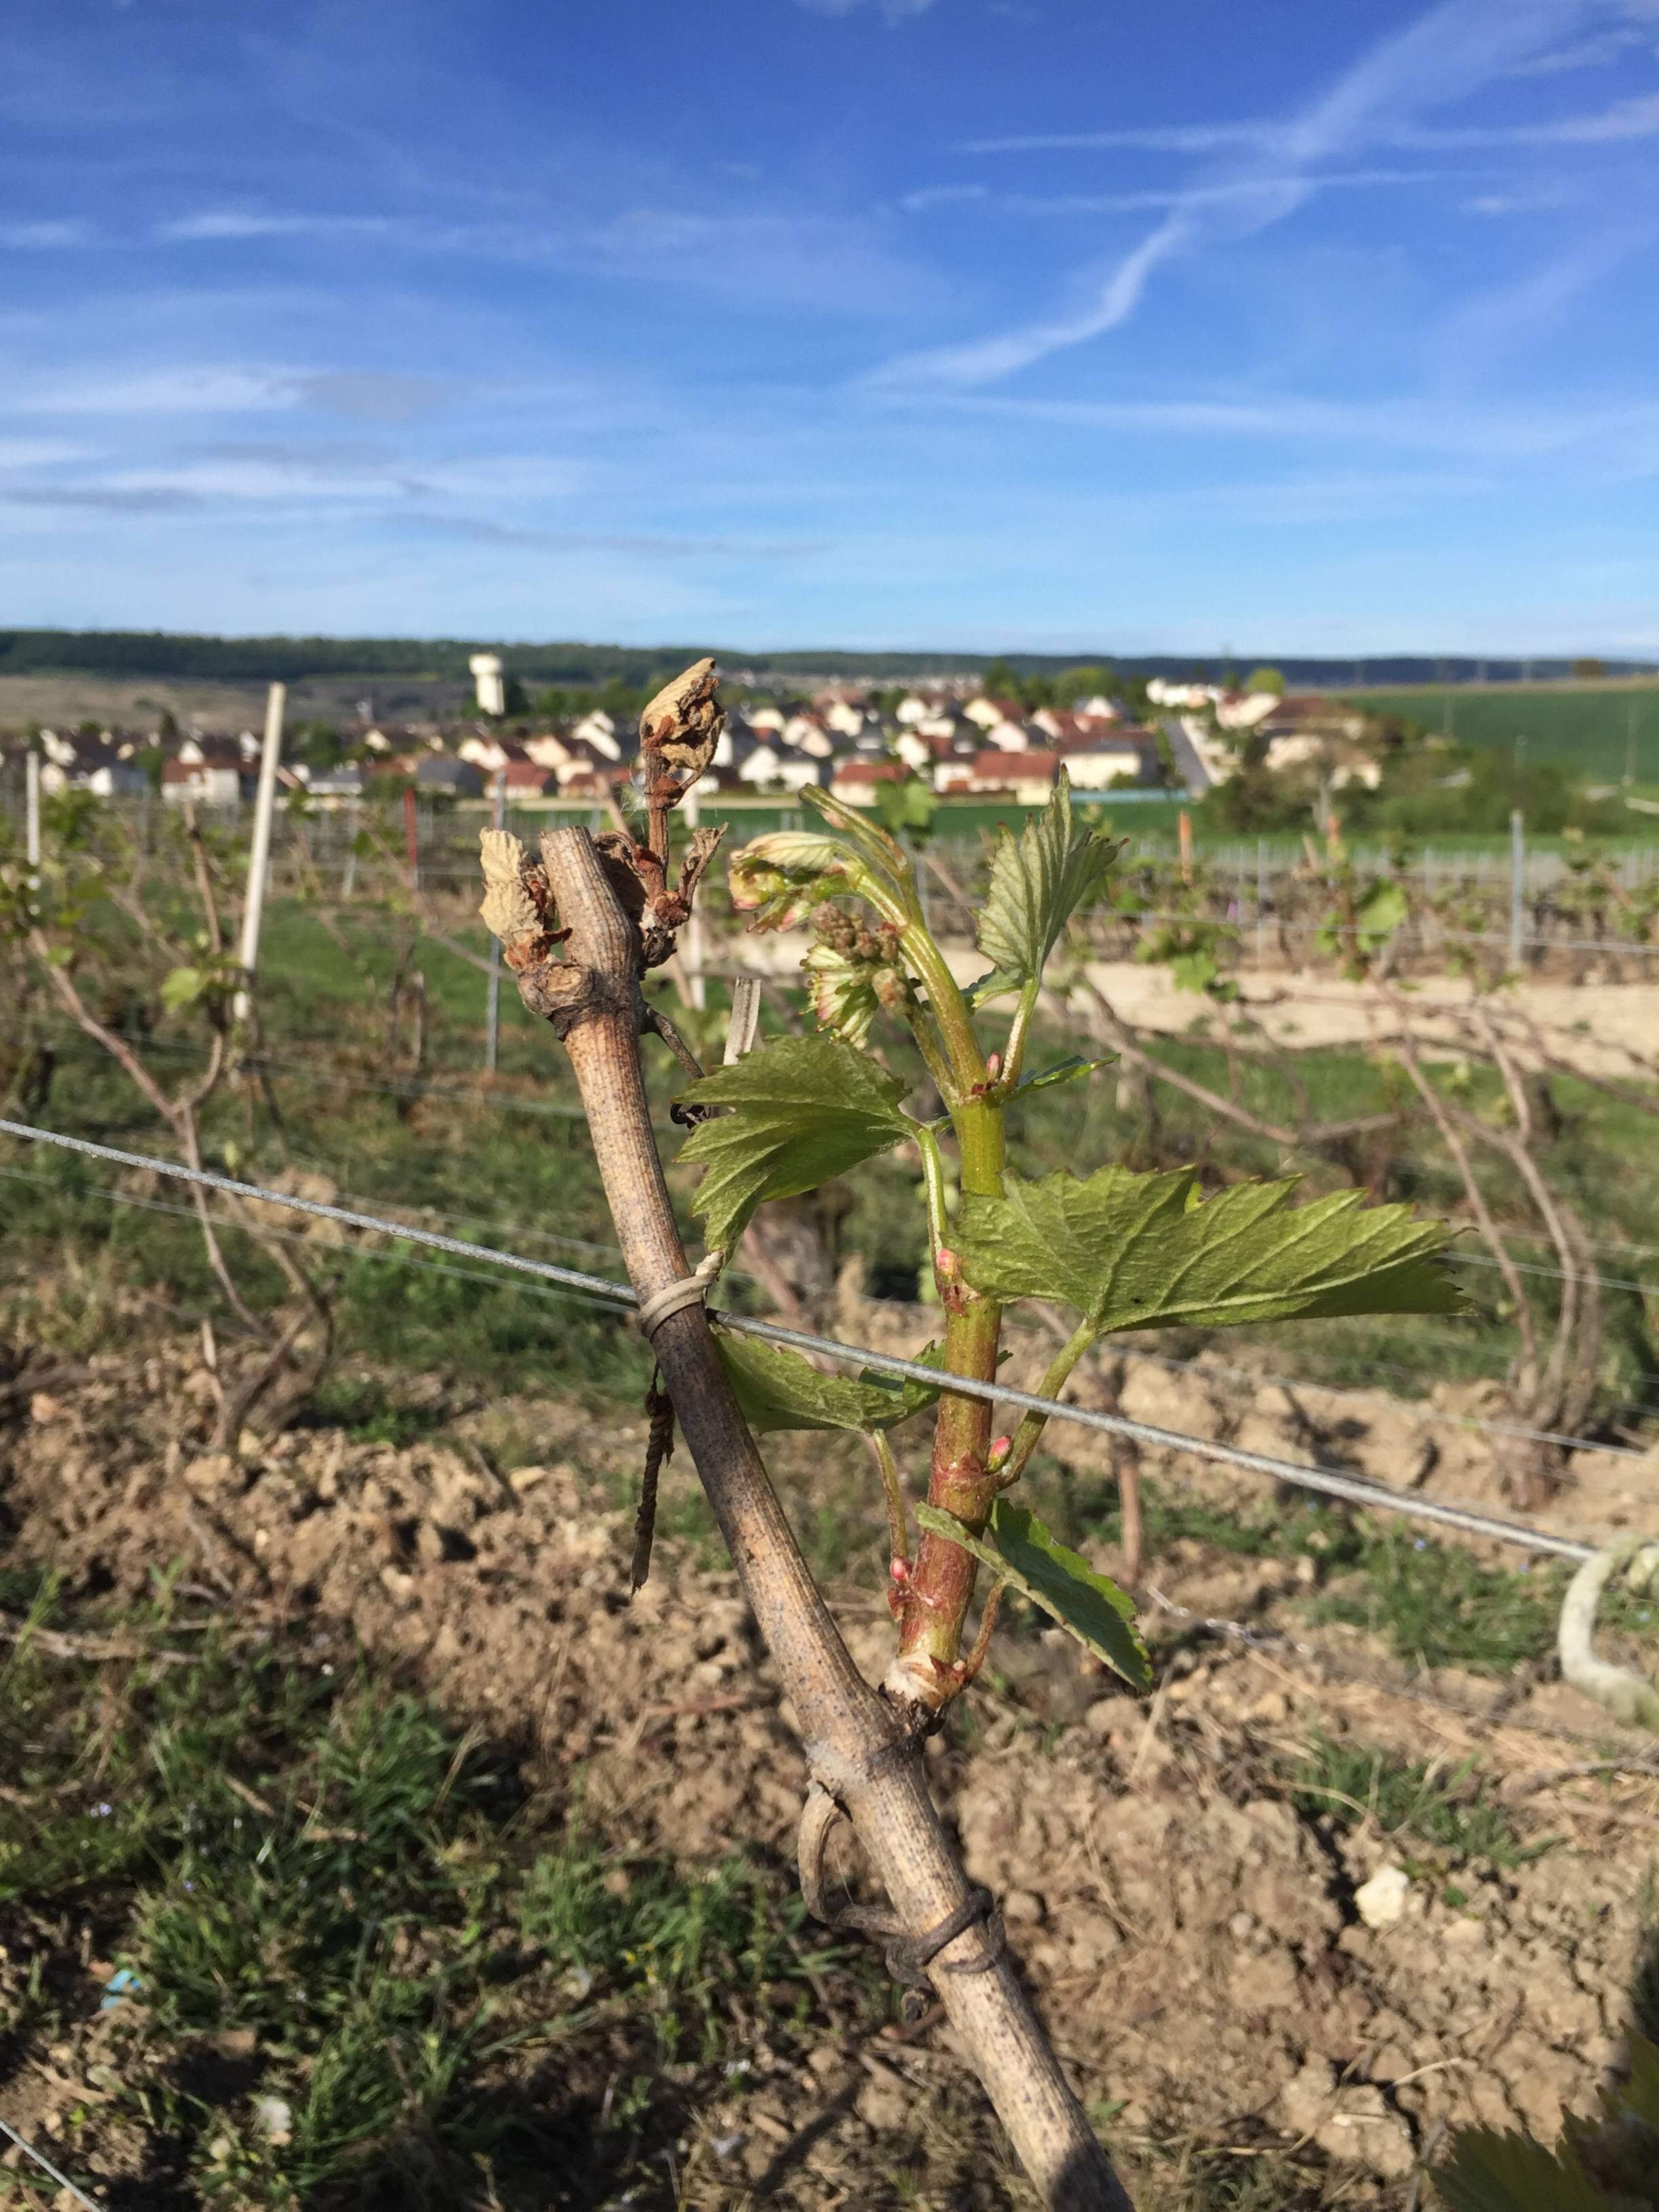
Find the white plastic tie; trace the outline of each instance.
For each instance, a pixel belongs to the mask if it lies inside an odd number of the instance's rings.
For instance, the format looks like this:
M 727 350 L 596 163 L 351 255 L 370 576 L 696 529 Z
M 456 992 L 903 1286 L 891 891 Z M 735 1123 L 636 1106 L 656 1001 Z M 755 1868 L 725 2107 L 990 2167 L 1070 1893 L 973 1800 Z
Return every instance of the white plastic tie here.
M 726 1256 L 721 1249 L 710 1252 L 691 1275 L 673 1281 L 641 1304 L 638 1312 L 639 1324 L 649 1340 L 664 1321 L 692 1304 L 704 1303 Z
M 760 1007 L 759 983 L 753 976 L 745 975 L 736 978 L 732 985 L 730 1010 L 723 1064 L 732 1065 L 745 1056 L 754 1045 L 757 1033 Z

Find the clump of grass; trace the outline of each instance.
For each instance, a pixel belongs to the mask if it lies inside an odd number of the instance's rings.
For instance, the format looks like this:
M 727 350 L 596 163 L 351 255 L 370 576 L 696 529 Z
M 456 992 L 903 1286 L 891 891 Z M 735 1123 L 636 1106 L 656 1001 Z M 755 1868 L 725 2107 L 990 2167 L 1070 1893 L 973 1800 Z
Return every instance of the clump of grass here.
M 1351 1512 L 1310 1503 L 1232 1512 L 1198 1498 L 1164 1492 L 1150 1479 L 1142 1486 L 1148 1551 L 1152 1557 L 1180 1540 L 1196 1541 L 1237 1557 L 1315 1559 L 1323 1581 L 1341 1577 L 1342 1588 L 1318 1590 L 1306 1601 L 1306 1616 L 1313 1624 L 1337 1621 L 1364 1628 L 1384 1639 L 1398 1658 L 1429 1669 L 1449 1667 L 1499 1677 L 1549 1656 L 1567 1577 L 1555 1563 L 1518 1571 L 1486 1566 L 1462 1547 L 1440 1543 L 1394 1521 L 1377 1526 Z M 1121 1541 L 1121 1520 L 1114 1484 L 1104 1479 L 1067 1480 L 1051 1461 L 1037 1463 L 1029 1480 L 1068 1541 Z M 1659 1607 L 1618 1589 L 1608 1592 L 1599 1612 L 1603 1632 L 1642 1641 L 1659 1634 Z
M 1330 1565 L 1352 1565 L 1363 1553 L 1364 1539 L 1349 1515 L 1313 1501 L 1231 1510 L 1181 1488 L 1166 1488 L 1152 1476 L 1142 1475 L 1142 1514 L 1148 1553 L 1153 1556 L 1185 1540 L 1240 1556 L 1269 1557 L 1311 1553 Z M 1115 1481 L 1106 1474 L 1079 1474 L 1049 1455 L 1037 1454 L 1024 1480 L 1050 1525 L 1069 1544 L 1121 1541 L 1121 1509 Z
M 301 1425 L 341 1428 L 354 1441 L 404 1448 L 442 1429 L 448 1412 L 442 1404 L 415 1405 L 398 1396 L 380 1379 L 337 1369 L 325 1374 L 305 1407 Z
M 1431 1668 L 1452 1666 L 1489 1674 L 1506 1674 L 1524 1661 L 1540 1658 L 1551 1649 L 1564 1578 L 1553 1567 L 1523 1575 L 1484 1567 L 1471 1553 L 1393 1526 L 1364 1540 L 1353 1562 L 1367 1577 L 1364 1589 L 1321 1595 L 1310 1603 L 1311 1620 L 1347 1621 L 1384 1637 L 1398 1656 Z
M 546 1826 L 506 1751 L 455 1729 L 413 1691 L 363 1668 L 327 1637 L 289 1642 L 181 1621 L 169 1593 L 118 1624 L 125 1638 L 157 1653 L 127 1674 L 44 1652 L 33 1631 L 58 1618 L 48 1584 L 0 1671 L 0 1917 L 10 1959 L 0 1970 L 0 2027 L 21 2048 L 77 2042 L 110 2102 L 75 2118 L 58 2154 L 76 2166 L 118 2134 L 151 2180 L 253 2206 L 395 2207 L 474 2201 L 484 2166 L 503 2185 L 556 2172 L 573 2176 L 574 2203 L 605 2203 L 684 2125 L 685 2079 L 769 2024 L 793 2021 L 811 2000 L 799 1977 L 835 1970 L 837 1954 L 802 1943 L 802 1904 L 779 1875 L 741 1855 L 689 1876 L 642 1851 L 612 1853 L 570 1807 Z M 139 1985 L 103 2014 L 88 1956 L 137 1974 Z M 159 1654 L 200 1643 L 197 1663 L 166 1663 Z
M 1443 1775 L 1425 1763 L 1407 1763 L 1376 1747 L 1334 1741 L 1317 1732 L 1294 1777 L 1293 1800 L 1300 1810 L 1349 1828 L 1369 1818 L 1384 1834 L 1412 1836 L 1449 1861 L 1485 1860 L 1499 1868 L 1511 1868 L 1540 1853 L 1547 1844 L 1523 1844 L 1502 1808 L 1487 1802 L 1485 1782 L 1476 1777 L 1477 1761 L 1470 1758 Z
M 1314 2164 L 1271 2148 L 1255 2152 L 1238 2143 L 1224 2149 L 1188 2142 L 1159 2146 L 1142 2174 L 1137 2174 L 1136 2202 L 1142 2212 L 1317 2212 L 1350 2199 L 1343 2178 L 1326 2170 L 1323 2160 Z

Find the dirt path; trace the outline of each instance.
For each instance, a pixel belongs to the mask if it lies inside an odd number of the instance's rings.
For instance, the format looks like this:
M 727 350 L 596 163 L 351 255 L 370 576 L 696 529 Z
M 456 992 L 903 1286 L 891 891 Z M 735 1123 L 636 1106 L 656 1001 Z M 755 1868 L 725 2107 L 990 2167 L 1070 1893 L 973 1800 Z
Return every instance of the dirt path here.
M 1499 995 L 1495 1004 L 1516 1008 L 1544 1031 L 1552 1054 L 1592 1073 L 1630 1079 L 1632 1054 L 1650 1057 L 1659 1039 L 1659 983 L 1588 981 L 1582 985 L 1525 982 Z M 1398 1031 L 1398 1014 L 1382 990 L 1319 971 L 1256 973 L 1239 970 L 1240 1006 L 1271 1042 L 1296 1050 L 1335 1047 L 1368 1048 Z M 1215 1032 L 1220 1010 L 1200 994 L 1176 989 L 1168 966 L 1132 962 L 1088 963 L 1086 975 L 1132 1028 L 1171 1036 Z M 1461 978 L 1440 975 L 1413 982 L 1409 996 L 1415 1024 L 1432 1058 L 1454 1047 L 1455 1036 L 1446 1016 L 1470 1001 L 1470 986 Z M 811 940 L 803 933 L 742 937 L 724 948 L 724 955 L 756 973 L 793 983 Z M 953 975 L 964 985 L 985 973 L 985 958 L 974 948 L 961 944 L 946 949 Z

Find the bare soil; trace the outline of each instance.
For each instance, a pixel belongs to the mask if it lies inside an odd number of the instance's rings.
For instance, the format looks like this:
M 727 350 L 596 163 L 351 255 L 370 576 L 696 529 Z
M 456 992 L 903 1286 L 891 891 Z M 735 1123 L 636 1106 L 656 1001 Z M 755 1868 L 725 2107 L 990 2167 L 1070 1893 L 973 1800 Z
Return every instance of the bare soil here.
M 1002 1637 L 965 1713 L 927 1752 L 931 1784 L 957 1826 L 970 1875 L 992 1886 L 1050 2030 L 1147 2208 L 1185 2203 L 1180 2154 L 1241 2158 L 1276 2148 L 1350 2204 L 1416 2205 L 1415 2169 L 1449 2123 L 1522 2126 L 1547 2137 L 1620 2065 L 1659 1826 L 1659 1784 L 1639 1778 L 1609 1786 L 1559 1771 L 1638 1742 L 1560 1684 L 1407 1675 L 1372 1638 L 1304 1624 L 1295 1563 L 1245 1558 L 1186 1540 L 1151 1565 L 1162 1683 L 1150 1701 L 1129 1696 L 1059 1633 Z M 0 1498 L 11 1560 L 52 1561 L 71 1587 L 137 1600 L 169 1565 L 250 1620 L 309 1620 L 407 1670 L 456 1713 L 517 1744 L 550 1801 L 577 1788 L 611 1834 L 697 1863 L 747 1844 L 789 1858 L 805 1778 L 786 1704 L 733 1576 L 698 1538 L 663 1534 L 651 1581 L 630 1606 L 629 1492 L 645 1433 L 565 1401 L 512 1401 L 452 1415 L 434 1439 L 399 1449 L 317 1428 L 215 1456 L 194 1443 L 210 1386 L 193 1354 L 175 1346 L 135 1373 L 108 1360 L 33 1398 L 0 1439 Z M 904 2044 L 863 2039 L 823 2005 L 798 2037 L 778 2039 L 742 2098 L 705 2084 L 686 2113 L 681 2203 L 701 2207 L 886 2203 L 867 2177 L 902 2162 L 923 2203 L 1029 2203 L 942 2025 Z M 1289 1777 L 1316 1732 L 1451 1765 L 1474 1753 L 1523 1836 L 1561 1839 L 1530 1863 L 1447 1870 L 1421 1854 L 1399 1921 L 1374 1929 L 1356 1911 L 1355 1889 L 1411 1845 L 1297 1809 Z M 1132 1370 L 1124 1397 L 1132 1411 L 1301 1457 L 1335 1435 L 1267 1389 L 1253 1401 L 1149 1366 Z M 770 1439 L 768 1461 L 803 1527 L 823 1511 L 878 1514 L 872 1473 L 854 1449 L 817 1437 Z M 891 1642 L 874 1540 L 833 1591 L 852 1650 L 873 1679 Z M 1426 1425 L 1405 1408 L 1344 1425 L 1348 1456 L 1397 1476 Z M 1638 1509 L 1651 1470 L 1587 1463 L 1573 1514 L 1604 1528 Z M 1479 1496 L 1494 1480 L 1484 1441 L 1443 1429 L 1425 1481 Z M 9 2071 L 6 2114 L 24 2125 L 52 2055 L 23 2051 Z M 1254 1504 L 1261 1495 L 1179 1462 L 1153 1473 Z M 906 1341 L 922 1322 L 866 1307 L 858 1325 Z M 1054 1440 L 1084 1469 L 1104 1443 L 1079 1431 Z M 1178 1609 L 1254 1632 L 1193 1638 Z M 664 1500 L 671 1528 L 690 1480 L 680 1472 Z

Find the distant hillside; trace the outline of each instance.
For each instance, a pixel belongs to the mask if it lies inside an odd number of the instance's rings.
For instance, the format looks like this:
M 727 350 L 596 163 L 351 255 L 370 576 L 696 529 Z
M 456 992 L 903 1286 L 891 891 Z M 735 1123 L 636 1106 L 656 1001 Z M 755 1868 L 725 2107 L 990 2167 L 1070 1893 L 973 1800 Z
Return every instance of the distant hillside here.
M 25 675 L 77 672 L 122 677 L 235 682 L 296 681 L 316 676 L 395 676 L 466 680 L 468 657 L 480 650 L 499 651 L 510 674 L 527 683 L 599 686 L 616 678 L 639 689 L 713 649 L 728 671 L 786 684 L 836 678 L 901 680 L 933 675 L 976 673 L 1000 658 L 1022 674 L 1051 674 L 1079 664 L 1214 681 L 1267 662 L 1282 670 L 1292 688 L 1322 689 L 1562 678 L 1573 673 L 1569 660 L 1503 661 L 1403 656 L 1364 660 L 1297 658 L 1267 651 L 1219 657 L 1131 655 L 1091 650 L 1060 655 L 950 652 L 864 653 L 828 648 L 760 653 L 700 643 L 636 647 L 579 643 L 514 644 L 486 640 L 356 639 L 280 636 L 229 638 L 158 632 L 0 629 L 0 674 Z M 1656 673 L 1650 664 L 1608 662 L 1608 675 Z

